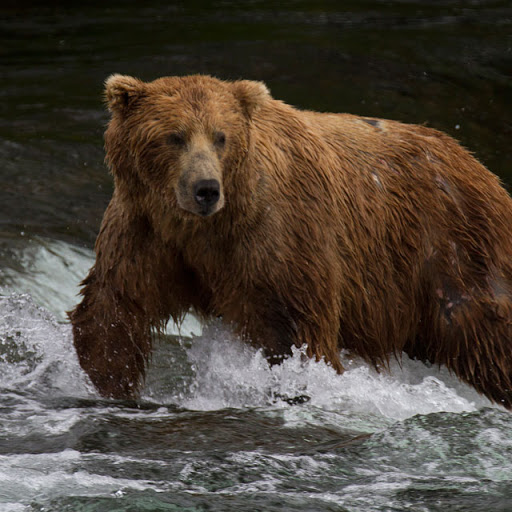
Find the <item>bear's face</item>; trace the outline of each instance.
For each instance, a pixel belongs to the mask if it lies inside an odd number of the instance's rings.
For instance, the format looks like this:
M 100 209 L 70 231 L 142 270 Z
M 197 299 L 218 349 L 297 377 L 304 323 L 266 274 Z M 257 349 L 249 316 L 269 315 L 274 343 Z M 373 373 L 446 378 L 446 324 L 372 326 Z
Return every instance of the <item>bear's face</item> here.
M 146 83 L 132 77 L 113 75 L 106 81 L 106 95 L 112 118 L 105 136 L 107 157 L 115 176 L 134 190 L 141 188 L 151 191 L 151 196 L 156 197 L 170 207 L 204 217 L 212 215 L 222 209 L 230 190 L 236 187 L 236 171 L 248 151 L 248 133 L 251 116 L 270 96 L 264 84 L 250 81 L 224 82 L 207 76 L 169 77 Z

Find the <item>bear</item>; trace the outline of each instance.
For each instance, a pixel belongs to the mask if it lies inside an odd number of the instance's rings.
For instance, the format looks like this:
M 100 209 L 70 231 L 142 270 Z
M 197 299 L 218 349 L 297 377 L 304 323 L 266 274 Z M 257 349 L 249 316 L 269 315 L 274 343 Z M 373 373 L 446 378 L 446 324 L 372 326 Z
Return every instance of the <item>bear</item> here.
M 381 371 L 387 369 L 391 357 L 409 357 L 444 366 L 489 399 L 510 409 L 512 405 L 512 200 L 498 179 L 450 136 L 429 127 L 376 118 L 301 110 L 273 98 L 265 83 L 248 80 L 225 81 L 206 75 L 161 78 L 148 82 L 115 73 L 105 82 L 105 96 L 111 118 L 105 133 L 106 161 L 114 177 L 114 192 L 103 219 L 95 247 L 96 261 L 82 284 L 82 301 L 69 313 L 78 360 L 101 395 L 118 399 L 137 398 L 152 349 L 152 333 L 161 331 L 171 317 L 178 324 L 190 310 L 203 319 L 219 316 L 246 341 L 261 349 L 271 364 L 277 364 L 295 348 L 305 346 L 306 355 L 341 371 L 340 350 L 359 356 Z

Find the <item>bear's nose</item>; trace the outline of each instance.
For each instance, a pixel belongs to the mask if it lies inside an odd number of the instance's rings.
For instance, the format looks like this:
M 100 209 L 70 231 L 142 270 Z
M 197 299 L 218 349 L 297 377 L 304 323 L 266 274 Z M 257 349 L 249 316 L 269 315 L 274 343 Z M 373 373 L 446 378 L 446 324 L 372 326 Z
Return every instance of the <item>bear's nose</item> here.
M 220 197 L 220 185 L 218 181 L 214 179 L 209 179 L 207 180 L 199 180 L 194 186 L 194 195 L 196 202 L 200 205 L 204 207 L 210 207 L 217 203 Z

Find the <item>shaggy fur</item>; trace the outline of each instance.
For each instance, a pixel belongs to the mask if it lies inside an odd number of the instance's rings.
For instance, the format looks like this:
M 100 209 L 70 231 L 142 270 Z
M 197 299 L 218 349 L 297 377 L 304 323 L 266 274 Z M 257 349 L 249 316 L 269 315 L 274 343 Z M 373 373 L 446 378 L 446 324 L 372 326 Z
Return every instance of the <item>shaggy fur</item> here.
M 84 282 L 83 301 L 71 314 L 75 344 L 81 364 L 103 396 L 130 397 L 137 394 L 151 350 L 151 328 L 161 328 L 170 316 L 178 323 L 190 309 L 204 317 L 221 316 L 276 363 L 295 346 L 307 345 L 308 356 L 325 360 L 341 373 L 340 348 L 348 349 L 378 367 L 385 366 L 390 355 L 405 352 L 411 357 L 445 366 L 489 398 L 511 409 L 512 269 L 512 201 L 497 179 L 449 136 L 429 128 L 343 114 L 324 114 L 298 110 L 272 98 L 263 84 L 249 81 L 225 82 L 207 76 L 171 77 L 145 83 L 130 77 L 114 75 L 106 82 L 106 95 L 112 118 L 105 135 L 107 159 L 115 179 L 115 193 L 106 212 L 96 246 L 97 260 Z M 198 179 L 211 179 L 220 183 L 219 201 L 206 211 L 200 209 L 193 191 Z

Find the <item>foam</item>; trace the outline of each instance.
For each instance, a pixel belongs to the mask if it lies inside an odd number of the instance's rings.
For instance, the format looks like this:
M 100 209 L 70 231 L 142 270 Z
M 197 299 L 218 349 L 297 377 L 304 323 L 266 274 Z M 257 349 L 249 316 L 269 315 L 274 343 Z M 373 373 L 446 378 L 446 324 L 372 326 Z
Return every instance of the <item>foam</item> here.
M 304 350 L 294 349 L 292 357 L 285 360 L 281 365 L 270 367 L 261 352 L 243 343 L 226 328 L 217 322 L 205 328 L 202 336 L 194 338 L 191 347 L 187 349 L 187 356 L 195 372 L 195 376 L 190 395 L 184 398 L 179 405 L 190 409 L 209 410 L 233 407 L 263 407 L 272 404 L 276 407 L 289 407 L 289 401 L 299 397 L 305 397 L 308 406 L 330 411 L 347 411 L 377 415 L 393 420 L 400 420 L 419 414 L 427 414 L 435 412 L 469 412 L 492 404 L 443 368 L 428 367 L 424 364 L 404 357 L 400 364 L 396 361 L 391 361 L 390 370 L 379 373 L 362 360 L 349 358 L 346 354 L 340 354 L 346 370 L 341 376 L 323 362 L 317 362 L 305 357 Z

